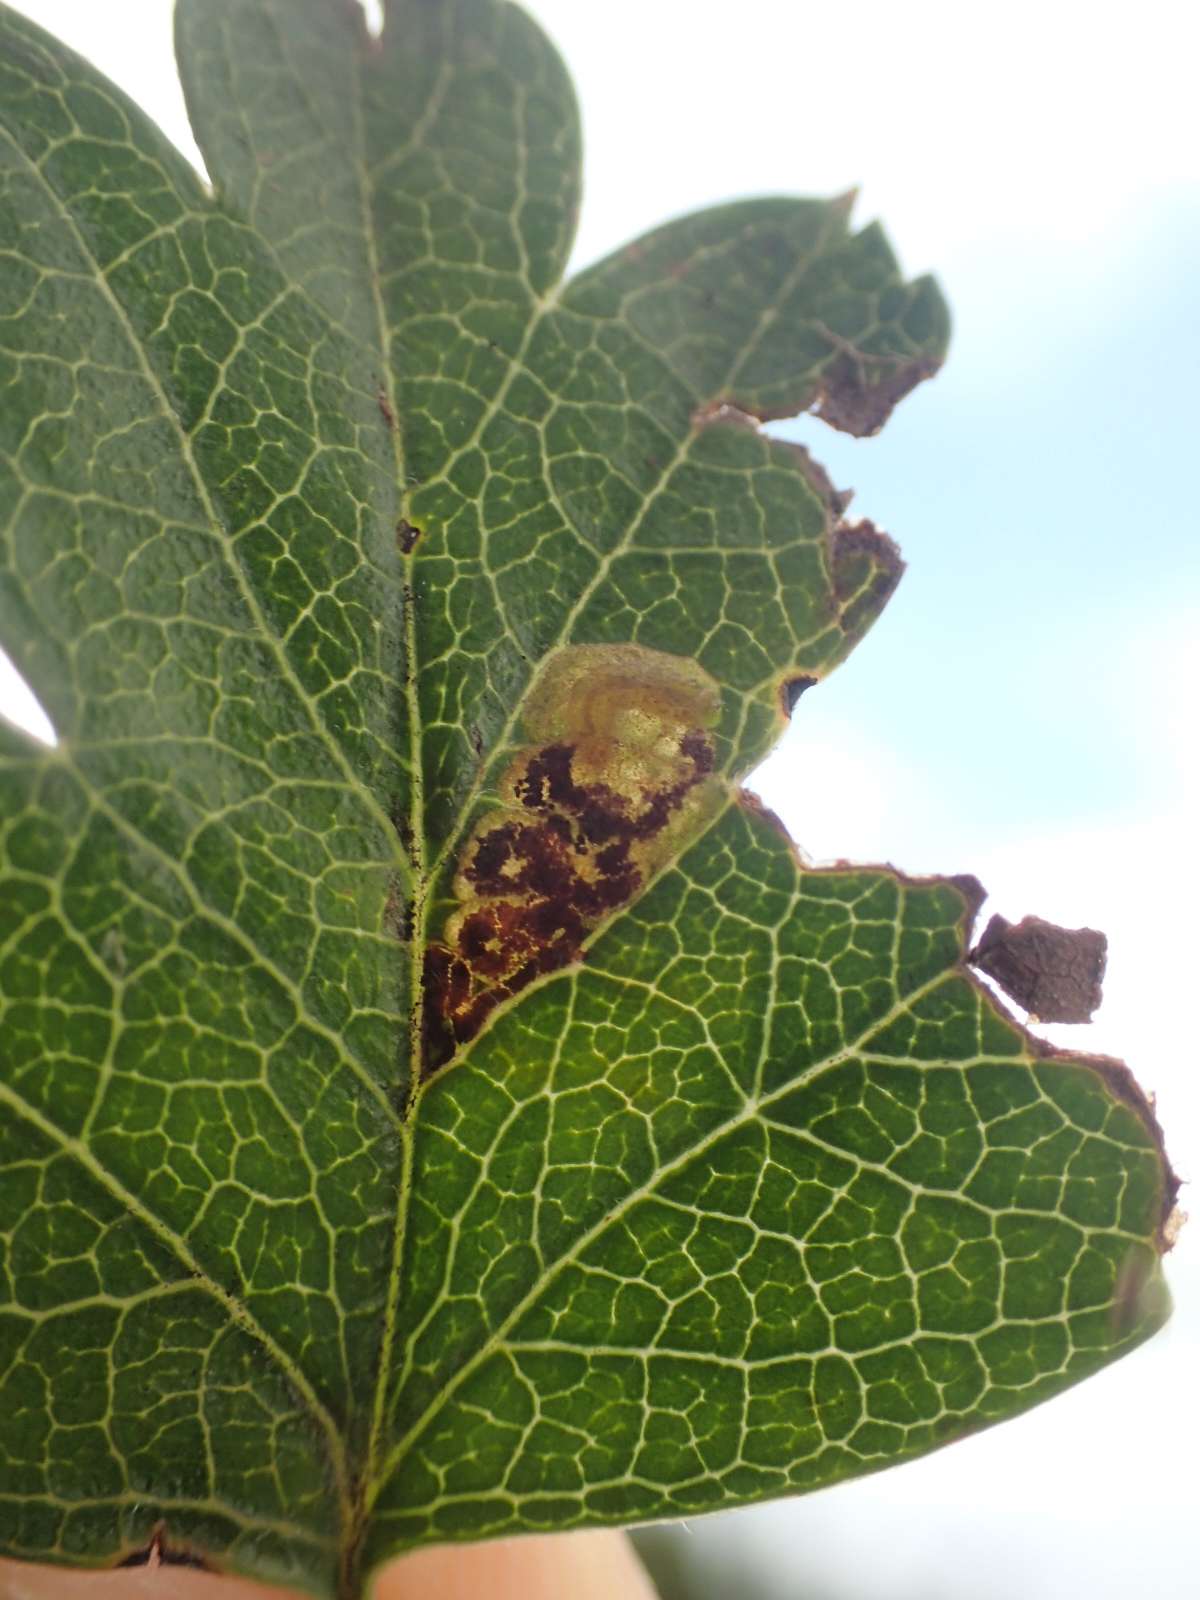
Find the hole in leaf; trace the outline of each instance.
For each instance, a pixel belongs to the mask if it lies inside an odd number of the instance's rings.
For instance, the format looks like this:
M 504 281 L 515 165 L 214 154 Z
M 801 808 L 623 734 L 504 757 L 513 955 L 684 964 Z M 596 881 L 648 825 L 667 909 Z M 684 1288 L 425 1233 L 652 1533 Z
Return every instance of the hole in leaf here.
M 0 715 L 46 745 L 56 745 L 58 741 L 52 722 L 33 691 L 1 648 L 0 651 Z

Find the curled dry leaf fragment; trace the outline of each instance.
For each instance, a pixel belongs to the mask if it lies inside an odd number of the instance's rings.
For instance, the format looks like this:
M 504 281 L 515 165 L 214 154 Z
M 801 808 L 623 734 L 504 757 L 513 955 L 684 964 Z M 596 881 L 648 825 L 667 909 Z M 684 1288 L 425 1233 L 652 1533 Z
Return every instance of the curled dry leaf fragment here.
M 1087 1023 L 1101 1002 L 1107 945 L 1106 935 L 1090 928 L 1066 929 L 1032 915 L 1013 925 L 1000 915 L 994 915 L 968 959 L 996 982 L 1015 1001 L 1041 1022 Z

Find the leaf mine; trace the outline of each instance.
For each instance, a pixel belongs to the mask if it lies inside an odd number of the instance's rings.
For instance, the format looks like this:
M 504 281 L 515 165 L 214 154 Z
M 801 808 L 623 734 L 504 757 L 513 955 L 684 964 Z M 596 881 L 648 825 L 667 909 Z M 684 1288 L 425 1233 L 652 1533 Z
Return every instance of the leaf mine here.
M 495 1006 L 534 980 L 578 960 L 584 940 L 601 921 L 631 901 L 660 866 L 674 858 L 718 806 L 723 788 L 714 777 L 712 729 L 721 706 L 718 684 L 694 662 L 631 645 L 567 647 L 550 658 L 530 691 L 522 722 L 530 743 L 519 748 L 498 782 L 500 805 L 482 818 L 467 839 L 452 885 L 460 905 L 426 954 L 426 1072 L 443 1064 L 457 1046 L 473 1037 Z

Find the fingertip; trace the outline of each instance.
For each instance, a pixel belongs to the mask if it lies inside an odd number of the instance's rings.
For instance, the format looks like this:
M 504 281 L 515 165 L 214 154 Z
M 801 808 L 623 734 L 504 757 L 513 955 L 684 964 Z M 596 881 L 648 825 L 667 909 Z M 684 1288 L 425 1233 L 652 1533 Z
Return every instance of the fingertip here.
M 383 1568 L 371 1593 L 371 1600 L 428 1600 L 430 1594 L 444 1600 L 564 1600 L 657 1600 L 656 1593 L 625 1535 L 612 1529 L 549 1535 L 530 1535 L 476 1544 L 446 1545 L 419 1550 Z

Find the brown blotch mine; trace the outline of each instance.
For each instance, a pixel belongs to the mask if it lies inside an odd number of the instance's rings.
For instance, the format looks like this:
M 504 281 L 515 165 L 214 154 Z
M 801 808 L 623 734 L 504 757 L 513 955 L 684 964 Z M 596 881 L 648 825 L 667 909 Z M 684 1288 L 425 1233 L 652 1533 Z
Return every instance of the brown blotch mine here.
M 531 690 L 522 722 L 530 743 L 518 750 L 498 782 L 500 805 L 480 820 L 465 843 L 453 884 L 460 908 L 449 917 L 441 940 L 428 946 L 425 962 L 425 1071 L 436 1070 L 476 1033 L 496 1006 L 538 978 L 580 959 L 583 942 L 602 920 L 637 895 L 654 872 L 674 857 L 721 800 L 711 730 L 720 708 L 716 682 L 692 661 L 633 645 L 568 647 L 550 658 Z
M 1086 1023 L 1101 1001 L 1107 949 L 1106 935 L 1091 929 L 1066 929 L 1030 915 L 1014 925 L 994 914 L 968 959 L 992 979 L 1036 1020 L 1043 1022 Z

